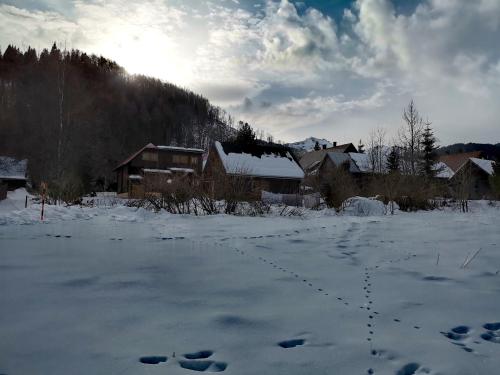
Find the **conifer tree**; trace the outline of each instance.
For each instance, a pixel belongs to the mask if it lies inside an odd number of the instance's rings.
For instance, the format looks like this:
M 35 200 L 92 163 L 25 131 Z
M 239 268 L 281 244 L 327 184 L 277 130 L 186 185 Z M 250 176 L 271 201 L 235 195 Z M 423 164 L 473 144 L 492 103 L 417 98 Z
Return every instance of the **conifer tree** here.
M 400 169 L 400 155 L 399 150 L 397 146 L 392 146 L 391 150 L 387 158 L 386 167 L 390 174 L 391 173 L 398 172 Z
M 437 159 L 436 149 L 437 149 L 436 143 L 436 139 L 433 132 L 432 128 L 430 127 L 430 123 L 427 123 L 424 129 L 422 136 L 422 151 L 421 170 L 421 174 L 428 177 L 435 177 L 438 171 L 436 171 L 435 166 Z
M 235 140 L 235 143 L 242 145 L 252 145 L 256 144 L 256 134 L 252 127 L 247 123 L 246 122 L 244 123 L 240 121 L 239 126 L 238 132 L 237 132 Z
M 315 143 L 314 150 L 317 151 L 321 150 L 321 146 L 319 145 L 319 141 L 316 141 Z

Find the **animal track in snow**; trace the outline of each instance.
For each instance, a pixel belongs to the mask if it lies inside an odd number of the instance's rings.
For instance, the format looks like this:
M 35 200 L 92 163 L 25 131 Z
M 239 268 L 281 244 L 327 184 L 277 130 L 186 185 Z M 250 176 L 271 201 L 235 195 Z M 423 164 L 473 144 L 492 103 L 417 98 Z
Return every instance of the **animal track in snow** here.
M 203 372 L 221 372 L 225 371 L 227 367 L 227 363 L 223 362 L 219 362 L 210 360 L 179 360 L 179 364 L 182 368 L 194 371 Z
M 155 365 L 164 362 L 166 362 L 168 358 L 165 356 L 145 356 L 139 358 L 139 361 L 144 364 L 150 364 Z
M 183 355 L 184 357 L 185 358 L 190 360 L 197 359 L 206 359 L 212 356 L 214 352 L 209 350 L 202 350 L 204 351 L 200 351 L 192 353 L 187 353 Z
M 483 325 L 483 328 L 487 331 L 479 336 L 486 341 L 498 344 L 500 344 L 500 322 L 497 322 L 493 323 L 487 323 Z
M 304 345 L 306 342 L 306 340 L 304 339 L 290 339 L 292 340 L 287 340 L 279 342 L 278 343 L 277 345 L 281 347 L 286 349 L 293 348 Z

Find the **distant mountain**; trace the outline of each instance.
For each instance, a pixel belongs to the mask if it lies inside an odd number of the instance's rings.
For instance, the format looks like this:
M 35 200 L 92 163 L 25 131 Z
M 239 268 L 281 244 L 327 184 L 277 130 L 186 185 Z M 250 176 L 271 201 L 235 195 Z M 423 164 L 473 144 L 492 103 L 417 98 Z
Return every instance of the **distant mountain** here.
M 458 143 L 439 148 L 437 152 L 440 155 L 453 154 L 467 152 L 480 151 L 483 153 L 483 157 L 487 159 L 500 160 L 500 143 L 494 144 L 466 143 L 468 144 L 461 143 Z
M 313 150 L 315 146 L 315 145 L 317 141 L 322 148 L 324 144 L 328 148 L 333 146 L 332 142 L 329 142 L 329 141 L 325 139 L 321 139 L 313 137 L 309 137 L 302 141 L 294 142 L 295 143 L 290 143 L 286 146 L 288 146 L 299 151 L 303 151 L 305 152 Z

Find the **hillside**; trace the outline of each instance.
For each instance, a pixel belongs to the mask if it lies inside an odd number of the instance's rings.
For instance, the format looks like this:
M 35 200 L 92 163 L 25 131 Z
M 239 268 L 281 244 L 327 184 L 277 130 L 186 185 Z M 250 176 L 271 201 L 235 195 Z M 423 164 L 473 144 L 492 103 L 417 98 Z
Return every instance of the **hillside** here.
M 439 148 L 438 153 L 440 155 L 460 153 L 467 152 L 478 151 L 482 151 L 485 158 L 490 159 L 496 160 L 500 160 L 500 143 L 494 144 L 490 144 L 468 143 L 467 144 L 461 143 L 458 143 Z
M 23 52 L 10 45 L 0 57 L 0 155 L 7 155 L 29 160 L 29 171 L 34 183 L 49 181 L 49 186 L 69 184 L 80 190 L 102 189 L 115 179 L 111 170 L 118 162 L 134 151 L 148 143 L 186 145 L 205 148 L 213 140 L 225 140 L 233 120 L 224 111 L 211 105 L 208 100 L 197 94 L 153 78 L 129 75 L 116 63 L 105 58 L 87 54 L 76 50 L 62 51 L 54 44 L 50 50 L 44 49 L 39 55 L 32 47 Z

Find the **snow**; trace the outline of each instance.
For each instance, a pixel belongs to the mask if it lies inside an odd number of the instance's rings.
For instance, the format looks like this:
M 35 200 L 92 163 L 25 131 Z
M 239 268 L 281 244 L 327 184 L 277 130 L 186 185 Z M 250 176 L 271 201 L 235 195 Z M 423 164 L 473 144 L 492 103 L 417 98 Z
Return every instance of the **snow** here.
M 0 374 L 110 374 L 114 375 L 193 374 L 202 369 L 238 375 L 368 374 L 371 368 L 374 374 L 489 375 L 498 373 L 500 362 L 500 332 L 494 323 L 500 322 L 500 232 L 497 227 L 500 210 L 483 201 L 471 203 L 472 212 L 437 211 L 378 216 L 336 215 L 332 210 L 312 211 L 305 217 L 238 217 L 223 215 L 201 217 L 161 214 L 121 206 L 110 209 L 47 206 L 48 221 L 27 226 L 12 222 L 0 226 Z M 27 218 L 34 207 L 5 213 Z M 480 252 L 464 269 L 460 266 L 480 248 Z M 9 195 L 9 199 L 21 201 L 22 191 Z
M 494 161 L 485 159 L 474 158 L 470 158 L 471 162 L 477 165 L 478 166 L 483 170 L 490 175 L 492 175 L 494 170 L 493 169 Z
M 179 151 L 191 152 L 198 153 L 202 153 L 206 152 L 202 149 L 194 148 L 188 148 L 173 146 L 157 145 L 159 146 L 154 146 L 158 149 L 166 150 Z
M 328 152 L 327 155 L 337 167 L 339 167 L 344 163 L 348 162 L 349 164 L 349 172 L 352 173 L 360 173 L 360 169 L 357 166 L 355 162 L 349 155 L 349 154 L 344 153 L 332 152 Z
M 302 179 L 305 175 L 300 167 L 288 152 L 287 157 L 283 157 L 272 154 L 265 154 L 260 157 L 245 153 L 232 153 L 226 154 L 220 142 L 215 142 L 215 146 L 227 173 L 232 174 L 240 174 L 252 176 L 263 177 L 287 178 Z
M 385 215 L 388 211 L 384 203 L 378 200 L 370 198 L 360 197 L 353 197 L 346 200 L 343 204 L 344 209 L 343 210 L 344 214 L 355 216 L 381 216 Z
M 443 162 L 437 162 L 434 166 L 434 170 L 437 171 L 436 178 L 441 178 L 450 179 L 454 174 L 453 170 L 446 164 Z
M 167 169 L 158 169 L 144 168 L 143 171 L 145 173 L 154 173 L 167 174 L 171 174 L 172 172 L 171 170 Z
M 176 172 L 193 173 L 194 173 L 194 169 L 188 168 L 181 168 L 173 167 L 168 169 L 172 170 L 170 171 Z
M 136 175 L 132 174 L 127 177 L 132 180 L 141 180 L 144 178 L 140 175 Z
M 321 139 L 313 137 L 308 137 L 310 138 L 307 138 L 303 141 L 296 142 L 288 144 L 288 146 L 296 149 L 306 151 L 313 151 L 317 141 L 322 148 L 324 144 L 327 148 L 333 147 L 333 143 L 325 139 Z
M 6 179 L 26 180 L 27 166 L 27 160 L 18 160 L 10 157 L 0 156 L 0 179 Z
M 348 153 L 348 154 L 356 164 L 360 171 L 364 173 L 371 172 L 372 170 L 370 161 L 367 153 Z

